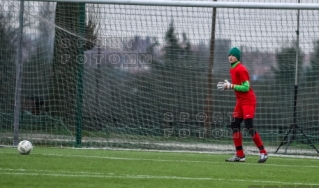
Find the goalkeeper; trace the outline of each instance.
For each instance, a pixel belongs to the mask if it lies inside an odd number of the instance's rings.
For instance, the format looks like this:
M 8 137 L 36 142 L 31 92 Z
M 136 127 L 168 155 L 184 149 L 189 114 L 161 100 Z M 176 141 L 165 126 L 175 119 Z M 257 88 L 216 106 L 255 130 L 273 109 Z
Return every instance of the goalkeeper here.
M 242 134 L 240 130 L 240 125 L 244 120 L 244 125 L 255 144 L 258 148 L 260 152 L 260 158 L 258 162 L 262 163 L 266 161 L 268 157 L 268 155 L 264 147 L 260 136 L 254 128 L 253 124 L 253 120 L 255 112 L 256 102 L 256 97 L 250 85 L 249 78 L 249 74 L 245 66 L 240 62 L 241 52 L 236 46 L 230 49 L 228 56 L 228 59 L 231 64 L 230 72 L 232 84 L 226 80 L 223 82 L 218 82 L 217 87 L 220 90 L 226 90 L 231 89 L 235 91 L 236 99 L 236 104 L 234 110 L 233 117 L 233 121 L 231 122 L 231 126 L 233 137 L 234 144 L 236 149 L 236 154 L 232 157 L 225 160 L 228 162 L 245 162 L 245 155 L 243 150 L 242 141 Z

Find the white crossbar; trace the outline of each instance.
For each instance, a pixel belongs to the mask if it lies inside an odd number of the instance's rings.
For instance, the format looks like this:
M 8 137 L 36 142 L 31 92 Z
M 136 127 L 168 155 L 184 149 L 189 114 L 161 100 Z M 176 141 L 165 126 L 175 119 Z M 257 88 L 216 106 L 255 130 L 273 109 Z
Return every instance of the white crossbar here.
M 104 4 L 108 4 L 131 5 L 155 6 L 166 6 L 189 7 L 205 7 L 228 8 L 239 8 L 260 9 L 289 9 L 310 10 L 314 10 L 319 9 L 319 4 L 310 3 L 304 4 L 300 3 L 263 3 L 241 2 L 225 2 L 203 1 L 183 1 L 161 0 L 27 0 L 30 1 L 55 2 L 60 2 L 81 3 Z

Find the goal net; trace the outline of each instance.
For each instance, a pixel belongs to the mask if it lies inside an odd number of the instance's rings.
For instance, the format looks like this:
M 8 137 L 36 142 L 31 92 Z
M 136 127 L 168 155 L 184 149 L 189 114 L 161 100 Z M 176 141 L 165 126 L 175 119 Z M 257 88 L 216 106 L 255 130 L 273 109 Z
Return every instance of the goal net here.
M 249 69 L 251 85 L 257 95 L 257 107 L 254 124 L 269 152 L 274 152 L 295 121 L 306 137 L 301 134 L 299 130 L 292 131 L 288 138 L 292 141 L 288 149 L 288 153 L 309 154 L 317 154 L 309 145 L 307 138 L 317 147 L 319 143 L 319 29 L 318 10 L 303 10 L 287 9 L 223 8 L 182 6 L 107 4 L 57 2 L 25 1 L 2 0 L 0 4 L 0 131 L 0 141 L 2 145 L 13 145 L 15 137 L 21 140 L 26 138 L 38 146 L 47 146 L 175 150 L 218 152 L 233 152 L 234 148 L 230 129 L 231 115 L 236 101 L 234 91 L 217 91 L 217 81 L 230 80 L 228 54 L 230 48 L 235 45 L 241 49 L 241 61 Z M 258 152 L 248 134 L 244 133 L 244 149 L 251 152 Z M 294 112 L 295 80 L 296 76 L 298 89 L 295 116 Z M 278 152 L 283 152 L 285 145 Z M 281 1 L 288 4 L 293 2 Z

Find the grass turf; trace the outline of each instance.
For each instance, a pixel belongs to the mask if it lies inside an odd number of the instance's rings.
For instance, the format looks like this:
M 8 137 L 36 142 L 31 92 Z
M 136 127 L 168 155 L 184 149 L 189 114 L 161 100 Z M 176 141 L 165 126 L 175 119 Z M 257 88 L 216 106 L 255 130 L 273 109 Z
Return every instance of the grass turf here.
M 0 148 L 0 184 L 2 188 L 8 187 L 12 188 L 27 187 L 73 187 L 82 188 L 97 187 L 172 187 L 176 188 L 183 187 L 198 187 L 230 188 L 234 187 L 238 188 L 269 187 L 299 187 L 319 187 L 318 175 L 319 165 L 319 159 L 288 158 L 271 156 L 265 164 L 257 164 L 258 156 L 246 155 L 246 163 L 228 163 L 223 161 L 231 155 L 195 153 L 165 152 L 137 151 L 125 151 L 82 149 L 62 149 L 46 148 L 36 147 L 30 155 L 20 155 L 15 148 Z

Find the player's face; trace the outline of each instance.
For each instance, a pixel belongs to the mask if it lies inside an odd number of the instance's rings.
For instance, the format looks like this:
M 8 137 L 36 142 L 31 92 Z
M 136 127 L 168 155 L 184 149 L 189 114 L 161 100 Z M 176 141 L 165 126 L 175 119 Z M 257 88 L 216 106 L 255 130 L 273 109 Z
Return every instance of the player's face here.
M 229 57 L 228 55 L 229 62 L 232 63 L 239 61 L 238 60 L 235 56 L 231 55 Z

